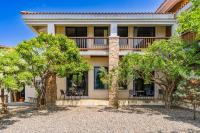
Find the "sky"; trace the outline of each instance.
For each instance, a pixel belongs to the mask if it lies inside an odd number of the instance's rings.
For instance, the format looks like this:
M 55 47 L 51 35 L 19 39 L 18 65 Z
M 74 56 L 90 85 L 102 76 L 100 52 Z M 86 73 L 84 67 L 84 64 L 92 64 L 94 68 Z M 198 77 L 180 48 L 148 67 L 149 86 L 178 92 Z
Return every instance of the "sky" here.
M 163 1 L 164 0 L 1 0 L 0 7 L 0 45 L 15 46 L 24 40 L 27 40 L 35 36 L 37 36 L 31 30 L 23 21 L 20 14 L 20 11 L 37 11 L 60 12 L 58 11 L 67 12 L 154 12 L 159 6 Z

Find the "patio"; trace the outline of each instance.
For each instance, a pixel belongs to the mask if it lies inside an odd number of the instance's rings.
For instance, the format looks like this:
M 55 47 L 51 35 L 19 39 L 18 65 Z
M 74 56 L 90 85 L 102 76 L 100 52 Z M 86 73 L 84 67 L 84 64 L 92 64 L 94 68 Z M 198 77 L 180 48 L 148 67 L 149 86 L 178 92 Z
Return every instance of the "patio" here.
M 15 133 L 22 133 L 27 131 L 30 132 L 38 132 L 42 133 L 51 132 L 71 132 L 76 133 L 81 132 L 98 133 L 108 133 L 106 132 L 115 133 L 122 133 L 135 132 L 139 133 L 152 132 L 192 132 L 200 132 L 200 113 L 198 113 L 198 119 L 195 121 L 192 120 L 192 114 L 191 110 L 187 110 L 182 108 L 173 108 L 170 112 L 166 111 L 163 107 L 159 106 L 131 106 L 115 110 L 101 106 L 95 107 L 61 107 L 54 109 L 38 111 L 30 109 L 24 110 L 15 114 L 5 117 L 1 118 L 0 123 L 0 133 L 9 133 L 15 131 Z

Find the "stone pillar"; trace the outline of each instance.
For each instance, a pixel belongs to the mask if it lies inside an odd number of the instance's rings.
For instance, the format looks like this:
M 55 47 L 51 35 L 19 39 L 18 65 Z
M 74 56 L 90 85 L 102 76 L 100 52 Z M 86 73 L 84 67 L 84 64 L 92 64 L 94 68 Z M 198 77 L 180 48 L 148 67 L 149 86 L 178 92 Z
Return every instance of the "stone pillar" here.
M 110 36 L 109 39 L 109 71 L 112 75 L 113 76 L 112 79 L 111 87 L 109 91 L 109 105 L 110 107 L 114 107 L 117 108 L 118 106 L 118 86 L 117 79 L 118 81 L 117 71 L 115 71 L 118 66 L 119 60 L 119 37 L 117 36 Z

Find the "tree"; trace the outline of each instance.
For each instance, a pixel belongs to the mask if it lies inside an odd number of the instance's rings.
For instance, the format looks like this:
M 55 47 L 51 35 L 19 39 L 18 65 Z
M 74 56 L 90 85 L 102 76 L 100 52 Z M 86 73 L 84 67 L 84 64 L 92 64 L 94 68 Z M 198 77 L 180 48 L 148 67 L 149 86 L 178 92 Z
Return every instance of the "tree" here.
M 134 78 L 138 77 L 138 72 L 137 74 L 136 69 L 133 68 L 136 59 L 138 59 L 139 61 L 140 57 L 139 54 L 128 54 L 120 61 L 119 66 L 114 68 L 108 72 L 103 66 L 100 70 L 100 78 L 103 83 L 108 86 L 109 91 L 113 91 L 113 92 L 109 94 L 109 105 L 111 105 L 111 107 L 118 108 L 118 91 L 120 89 L 127 89 L 130 83 Z M 112 90 L 112 85 L 116 83 L 118 84 L 116 86 L 115 84 L 117 90 Z M 117 93 L 116 95 L 114 94 L 115 98 L 111 98 L 113 97 L 112 93 Z M 115 78 L 117 79 L 114 79 Z
M 112 69 L 108 72 L 104 67 L 101 67 L 100 72 L 100 79 L 103 83 L 104 84 L 106 85 L 109 90 L 109 106 L 113 108 L 118 108 L 119 104 L 118 103 L 118 92 L 119 86 L 118 87 L 119 79 L 118 67 L 116 67 Z M 112 86 L 116 86 L 113 90 Z
M 193 61 L 197 59 L 195 54 L 197 50 L 198 44 L 192 45 L 185 43 L 180 39 L 176 37 L 174 37 L 168 40 L 155 41 L 144 53 L 139 55 L 134 54 L 125 56 L 124 59 L 126 60 L 128 59 L 130 63 L 121 65 L 126 67 L 130 65 L 131 67 L 128 67 L 128 71 L 132 70 L 130 69 L 132 66 L 133 72 L 131 73 L 136 75 L 132 76 L 136 78 L 139 77 L 143 78 L 146 82 L 153 82 L 155 83 L 163 90 L 164 94 L 165 107 L 170 110 L 172 95 L 182 77 L 182 75 L 186 73 L 190 70 L 189 66 L 193 63 Z
M 176 96 L 182 101 L 186 102 L 188 101 L 193 107 L 193 118 L 195 121 L 196 117 L 196 111 L 197 105 L 200 105 L 200 76 L 195 73 L 196 72 L 191 72 L 190 75 L 185 75 L 184 80 L 180 82 L 180 83 L 176 91 L 175 96 Z
M 13 49 L 3 49 L 1 50 L 0 51 L 0 84 L 1 94 L 2 108 L 2 112 L 7 112 L 7 103 L 5 103 L 4 92 L 5 89 L 10 92 L 11 91 L 20 91 L 23 89 L 24 85 L 30 83 L 31 81 L 32 75 L 28 70 L 28 65 L 24 60 L 20 58 L 17 52 Z
M 200 39 L 200 20 L 199 22 L 200 18 L 200 1 L 198 0 L 191 0 L 192 4 L 193 4 L 191 8 L 191 9 L 188 10 L 181 13 L 182 14 L 178 17 L 178 21 L 179 25 L 178 30 L 180 33 L 189 31 L 194 32 L 198 33 L 197 34 L 197 39 Z
M 72 40 L 63 35 L 41 34 L 39 36 L 30 40 L 26 41 L 24 41 L 20 44 L 16 48 L 20 56 L 28 63 L 30 71 L 33 75 L 33 79 L 32 80 L 35 88 L 38 93 L 37 99 L 39 107 L 41 104 L 54 105 L 57 95 L 57 93 L 56 76 L 65 77 L 70 74 L 79 73 L 81 73 L 87 71 L 89 67 L 85 61 L 80 55 L 79 50 L 76 45 L 76 43 Z M 40 86 L 38 86 L 37 81 L 40 78 L 41 82 Z

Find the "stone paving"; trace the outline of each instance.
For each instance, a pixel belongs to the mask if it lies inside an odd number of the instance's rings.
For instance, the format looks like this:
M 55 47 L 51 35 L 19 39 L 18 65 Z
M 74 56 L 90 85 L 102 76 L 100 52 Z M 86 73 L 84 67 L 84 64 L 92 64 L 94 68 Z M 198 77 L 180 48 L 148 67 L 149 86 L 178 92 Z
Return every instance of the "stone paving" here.
M 123 108 L 116 110 L 108 108 L 97 106 L 99 107 L 60 107 L 55 109 L 43 110 L 38 111 L 29 108 L 29 109 L 4 117 L 0 119 L 0 133 L 166 133 L 185 133 L 200 133 L 200 115 L 198 112 L 198 118 L 196 121 L 192 120 L 192 114 L 191 110 L 187 110 L 182 108 L 175 108 L 170 111 L 166 111 L 163 107 L 157 106 L 134 106 Z

